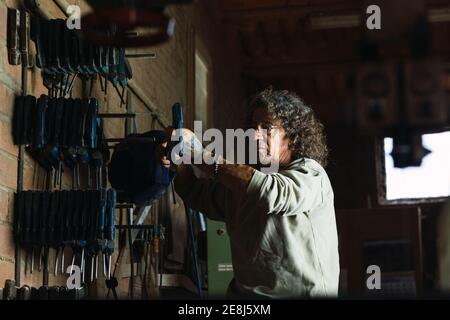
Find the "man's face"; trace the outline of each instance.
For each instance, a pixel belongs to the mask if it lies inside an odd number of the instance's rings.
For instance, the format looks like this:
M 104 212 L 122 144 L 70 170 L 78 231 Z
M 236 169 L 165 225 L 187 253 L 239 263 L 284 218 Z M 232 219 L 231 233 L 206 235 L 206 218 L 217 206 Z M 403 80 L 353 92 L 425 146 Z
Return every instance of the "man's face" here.
M 264 108 L 256 108 L 253 113 L 251 127 L 256 130 L 255 138 L 258 142 L 258 151 L 260 164 L 267 165 L 272 163 L 287 164 L 291 162 L 291 152 L 289 149 L 289 139 L 287 138 L 285 130 L 281 126 L 279 121 L 275 120 L 273 116 Z

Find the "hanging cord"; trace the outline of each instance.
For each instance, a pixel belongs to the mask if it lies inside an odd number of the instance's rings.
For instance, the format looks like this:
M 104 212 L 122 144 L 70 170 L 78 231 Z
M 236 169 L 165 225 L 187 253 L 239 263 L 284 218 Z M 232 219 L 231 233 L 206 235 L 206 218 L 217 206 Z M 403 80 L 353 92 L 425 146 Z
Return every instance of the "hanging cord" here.
M 193 226 L 193 213 L 192 209 L 188 208 L 185 203 L 188 225 L 188 229 L 190 240 L 190 241 L 192 248 L 193 261 L 194 273 L 196 285 L 198 292 L 199 297 L 202 298 L 202 287 L 200 273 L 200 269 L 198 255 L 195 238 Z
M 149 260 L 148 262 L 149 256 L 149 251 L 150 253 L 149 246 L 149 241 L 148 236 L 149 238 L 149 233 L 147 229 L 144 232 L 145 249 L 144 260 L 145 262 L 144 273 L 142 281 L 143 285 L 142 290 L 142 299 L 149 299 L 149 295 L 147 287 L 147 280 L 148 266 Z
M 108 285 L 108 290 L 107 294 L 106 299 L 109 299 L 110 294 L 112 290 L 112 292 L 115 299 L 118 300 L 118 296 L 115 288 L 117 285 L 116 273 L 118 272 L 119 260 L 120 262 L 124 251 L 123 238 L 123 232 L 125 231 L 120 231 L 119 236 L 119 250 L 117 259 L 115 264 L 112 278 L 108 281 L 111 281 L 110 285 Z M 123 226 L 123 211 L 121 208 L 119 211 L 119 227 Z
M 127 209 L 127 223 L 129 227 L 127 237 L 128 235 L 128 242 L 130 253 L 130 260 L 131 270 L 129 286 L 129 299 L 133 301 L 134 295 L 135 273 L 134 266 L 134 252 L 133 248 L 132 231 L 131 227 L 133 223 L 133 213 L 131 209 Z
M 159 265 L 160 271 L 160 283 L 159 285 L 161 291 L 163 280 L 163 269 L 164 265 L 163 261 L 164 257 L 164 250 L 165 230 L 163 226 L 161 224 L 159 228 L 160 246 L 160 267 Z

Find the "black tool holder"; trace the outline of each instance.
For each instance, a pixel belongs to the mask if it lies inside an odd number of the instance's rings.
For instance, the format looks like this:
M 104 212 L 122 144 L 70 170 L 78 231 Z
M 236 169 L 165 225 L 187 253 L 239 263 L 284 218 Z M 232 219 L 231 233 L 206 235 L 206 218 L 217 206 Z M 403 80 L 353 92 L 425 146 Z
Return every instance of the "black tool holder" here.
M 129 80 L 133 77 L 132 69 L 125 53 L 125 49 L 117 46 L 99 46 L 82 37 L 80 33 L 67 27 L 66 20 L 62 19 L 45 20 L 34 16 L 32 27 L 32 39 L 35 43 L 37 50 L 36 59 L 37 65 L 42 71 L 45 84 L 49 90 L 49 97 L 63 97 L 72 96 L 72 89 L 76 78 L 91 79 L 91 86 L 88 97 L 92 97 L 93 80 L 99 79 L 103 89 L 107 94 L 108 83 L 112 83 L 121 100 L 121 105 L 124 104 L 123 96 Z M 122 94 L 117 88 L 122 86 Z M 103 84 L 102 78 L 106 79 Z
M 75 258 L 98 257 L 99 252 L 108 257 L 106 264 L 111 265 L 111 256 L 114 250 L 114 206 L 108 205 L 104 206 L 106 213 L 105 220 L 94 213 L 88 218 L 88 208 L 99 207 L 94 192 L 102 192 L 104 183 L 104 163 L 108 161 L 111 143 L 120 142 L 117 138 L 105 139 L 103 135 L 103 119 L 114 118 L 135 119 L 135 113 L 105 114 L 99 113 L 98 101 L 91 99 L 93 79 L 99 78 L 106 98 L 108 83 L 112 83 L 118 94 L 123 106 L 125 89 L 133 75 L 124 47 L 96 45 L 64 25 L 66 21 L 61 19 L 43 20 L 24 11 L 8 9 L 8 59 L 11 65 L 22 64 L 22 95 L 16 98 L 13 119 L 13 140 L 19 147 L 18 185 L 15 201 L 14 234 L 16 241 L 16 266 L 14 288 L 20 287 L 21 257 L 21 245 L 40 252 L 39 264 L 44 263 L 43 288 L 35 290 L 52 292 L 56 290 L 48 287 L 49 266 L 48 251 L 54 248 L 64 267 L 64 247 L 71 246 L 75 253 L 72 264 Z M 48 174 L 44 187 L 47 191 L 23 191 L 24 154 L 26 150 Z M 79 163 L 97 168 L 96 181 L 87 188 L 98 190 L 79 191 L 79 178 L 75 179 L 71 191 L 61 191 L 63 166 L 70 168 L 79 177 Z M 27 95 L 27 69 L 35 64 L 41 69 L 45 84 L 49 90 L 49 94 L 38 97 Z M 91 88 L 85 99 L 72 99 L 72 90 L 77 77 L 91 80 Z M 28 49 L 30 39 L 36 43 L 36 56 L 31 56 Z M 106 195 L 106 203 L 115 202 L 117 197 L 108 191 Z M 139 210 L 129 210 L 129 225 L 132 225 L 133 213 L 139 214 Z M 129 57 L 155 57 L 143 54 Z M 56 172 L 52 187 L 51 172 Z M 60 191 L 50 192 L 59 184 Z M 24 287 L 24 296 L 29 287 Z M 58 265 L 56 257 L 54 271 Z M 117 88 L 122 86 L 122 94 Z M 98 218 L 92 223 L 92 217 Z M 112 280 L 109 274 L 106 280 Z M 80 266 L 85 267 L 82 260 Z
M 72 170 L 74 174 L 72 189 L 79 189 L 80 185 L 79 178 L 79 169 L 80 165 L 86 166 L 88 177 L 88 188 L 95 184 L 95 189 L 103 185 L 103 178 L 104 164 L 109 158 L 109 150 L 103 134 L 103 115 L 98 113 L 100 105 L 96 99 L 75 99 L 53 98 L 43 95 L 38 99 L 32 96 L 16 97 L 13 118 L 13 140 L 16 145 L 25 146 L 30 155 L 36 160 L 39 165 L 49 173 L 55 170 L 54 181 L 54 187 L 62 187 L 62 174 L 63 170 L 62 163 Z M 90 175 L 92 167 L 96 173 L 93 180 Z M 49 189 L 49 182 L 45 188 Z
M 110 259 L 114 250 L 115 230 L 115 218 L 116 194 L 114 190 L 99 189 L 86 191 L 77 190 L 71 191 L 23 191 L 16 194 L 14 207 L 15 211 L 14 236 L 16 243 L 32 252 L 30 267 L 25 270 L 33 272 L 35 251 L 41 252 L 39 259 L 39 267 L 45 259 L 44 265 L 48 266 L 48 250 L 53 247 L 56 252 L 54 274 L 58 275 L 58 257 L 61 256 L 61 272 L 65 273 L 66 267 L 63 261 L 64 247 L 71 246 L 76 253 L 76 246 L 81 250 L 93 251 L 96 255 L 102 252 L 104 259 L 104 265 L 108 264 L 105 259 Z M 85 270 L 84 255 L 82 252 L 80 267 L 84 275 Z M 42 252 L 47 252 L 43 256 Z
M 88 298 L 88 291 L 86 286 L 84 285 L 77 289 L 69 289 L 65 286 L 42 286 L 38 288 L 32 287 L 25 285 L 21 287 L 17 286 L 15 280 L 5 280 L 4 288 L 0 288 L 0 300 L 17 300 L 21 301 L 28 300 L 84 300 Z
M 74 217 L 82 211 L 77 205 L 89 207 L 85 202 L 96 197 L 89 196 L 91 191 L 85 193 L 64 191 L 52 193 L 51 172 L 57 172 L 54 176 L 54 186 L 62 187 L 63 163 L 78 175 L 71 189 L 79 189 L 79 165 L 84 163 L 87 167 L 89 181 L 89 168 L 96 168 L 95 182 L 87 186 L 101 193 L 104 183 L 104 163 L 108 161 L 109 153 L 103 134 L 103 119 L 99 113 L 99 105 L 97 99 L 80 99 L 64 98 L 70 93 L 77 75 L 84 78 L 99 76 L 105 77 L 105 89 L 108 82 L 112 82 L 116 88 L 120 84 L 124 89 L 132 76 L 131 66 L 126 59 L 124 48 L 102 48 L 93 45 L 66 28 L 64 20 L 43 20 L 32 16 L 26 11 L 8 9 L 8 59 L 11 65 L 22 64 L 22 95 L 15 98 L 13 121 L 13 137 L 15 144 L 19 146 L 18 181 L 14 221 L 16 245 L 15 259 L 16 263 L 15 284 L 20 286 L 21 258 L 21 246 L 26 246 L 32 251 L 31 260 L 35 257 L 34 250 L 41 250 L 39 258 L 39 272 L 44 258 L 43 287 L 48 286 L 48 249 L 60 250 L 72 242 L 78 242 L 73 247 L 80 247 L 80 242 L 90 240 L 86 247 L 94 247 L 97 255 L 99 251 L 110 260 L 114 249 L 114 231 L 97 231 L 91 234 L 95 239 L 87 237 L 76 238 L 73 227 L 81 230 L 82 224 L 71 220 L 70 213 Z M 46 192 L 23 192 L 24 155 L 25 150 L 47 171 Z M 27 69 L 35 64 L 42 69 L 45 83 L 50 79 L 49 96 L 34 97 L 27 94 Z M 36 57 L 31 56 L 28 49 L 30 39 L 35 42 L 37 50 Z M 43 214 L 48 207 L 49 212 L 61 212 L 61 208 L 67 204 L 71 204 L 64 213 L 52 216 Z M 114 207 L 112 207 L 108 221 L 114 225 Z M 115 196 L 108 190 L 106 201 L 110 202 Z M 26 226 L 25 231 L 18 231 L 22 226 Z M 96 223 L 104 226 L 105 221 Z M 64 256 L 61 252 L 62 261 Z
M 7 33 L 8 60 L 11 65 L 22 65 L 22 78 L 21 84 L 22 88 L 21 96 L 23 97 L 27 96 L 28 73 L 28 68 L 33 65 L 33 60 L 30 55 L 29 47 L 31 26 L 31 18 L 28 12 L 8 8 L 7 21 L 8 28 Z M 20 192 L 23 188 L 24 155 L 25 149 L 23 145 L 19 147 L 18 161 L 17 190 Z M 21 258 L 21 253 L 20 246 L 16 245 L 15 250 L 15 283 L 20 286 Z

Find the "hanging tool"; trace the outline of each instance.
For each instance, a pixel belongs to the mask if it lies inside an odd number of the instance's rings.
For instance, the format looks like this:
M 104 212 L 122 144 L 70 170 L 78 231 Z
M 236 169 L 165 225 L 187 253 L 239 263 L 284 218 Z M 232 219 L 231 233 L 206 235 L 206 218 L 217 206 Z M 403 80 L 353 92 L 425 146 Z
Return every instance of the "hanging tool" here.
M 131 271 L 130 275 L 129 292 L 129 299 L 132 300 L 134 299 L 134 294 L 135 278 L 134 257 L 133 242 L 132 231 L 129 227 L 127 235 L 130 254 L 130 261 Z M 133 214 L 132 210 L 128 209 L 127 210 L 127 223 L 130 228 L 133 224 Z
M 32 239 L 31 240 L 32 218 L 32 213 L 33 197 L 31 192 L 26 192 L 23 197 L 24 203 L 24 216 L 23 233 L 21 237 L 21 244 L 29 250 L 27 250 L 26 265 L 28 264 L 28 257 L 30 260 L 30 273 L 32 273 L 34 269 L 34 251 L 31 245 Z M 26 266 L 24 270 L 27 270 Z
M 30 300 L 31 298 L 31 289 L 29 286 L 25 285 L 17 290 L 17 300 L 23 301 Z
M 55 235 L 57 227 L 57 217 L 60 204 L 60 192 L 55 192 L 50 195 L 51 204 L 50 205 L 50 210 L 47 222 L 47 240 L 49 247 L 55 248 L 55 261 L 54 274 L 57 275 L 57 267 L 56 269 L 57 264 L 59 244 L 57 242 Z
M 7 31 L 7 36 L 8 58 L 9 64 L 14 65 L 21 65 L 21 54 L 19 50 L 19 34 L 21 19 L 20 15 L 21 15 L 19 10 L 8 8 L 7 19 L 8 19 L 7 26 L 8 24 Z
M 116 191 L 110 188 L 107 193 L 107 204 L 106 217 L 105 234 L 105 238 L 107 242 L 104 252 L 105 257 L 107 257 L 108 264 L 107 279 L 111 279 L 111 265 L 112 255 L 114 251 L 115 247 L 115 210 L 117 198 Z
M 193 223 L 194 215 L 194 211 L 186 206 L 186 215 L 188 223 L 188 230 L 191 247 L 192 252 L 193 264 L 194 271 L 195 281 L 197 288 L 199 297 L 203 296 L 202 292 L 202 288 L 200 272 L 200 263 L 197 250 L 197 241 L 196 243 L 194 228 Z
M 6 280 L 5 283 L 3 290 L 3 300 L 16 300 L 17 296 L 17 289 L 16 284 L 14 280 Z
M 40 194 L 40 199 L 41 205 L 39 215 L 40 215 L 39 220 L 39 243 L 41 247 L 40 260 L 40 264 L 43 260 L 44 266 L 44 278 L 48 281 L 44 281 L 44 285 L 48 284 L 49 262 L 49 248 L 47 240 L 48 229 L 48 221 L 50 210 L 50 200 L 51 192 L 44 192 Z

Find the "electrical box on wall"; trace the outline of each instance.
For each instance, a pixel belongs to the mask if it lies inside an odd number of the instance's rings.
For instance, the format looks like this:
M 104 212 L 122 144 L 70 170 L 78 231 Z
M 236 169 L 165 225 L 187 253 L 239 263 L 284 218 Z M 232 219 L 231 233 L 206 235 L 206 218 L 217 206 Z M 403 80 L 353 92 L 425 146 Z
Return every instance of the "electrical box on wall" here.
M 408 124 L 414 126 L 445 125 L 447 120 L 448 116 L 443 78 L 444 75 L 443 64 L 434 60 L 432 61 L 426 60 L 424 61 L 408 61 L 405 65 L 404 73 L 405 85 L 405 92 L 406 112 Z
M 224 297 L 226 294 L 228 286 L 234 275 L 233 273 L 231 253 L 229 238 L 226 231 L 225 223 L 215 221 L 208 219 L 207 222 L 207 238 L 208 270 L 208 293 L 210 297 Z
M 394 65 L 389 63 L 379 64 L 374 63 L 361 66 L 358 70 L 356 81 L 357 107 L 357 119 L 359 127 L 373 129 L 382 128 L 395 125 L 398 120 L 397 100 L 398 100 L 396 70 Z

